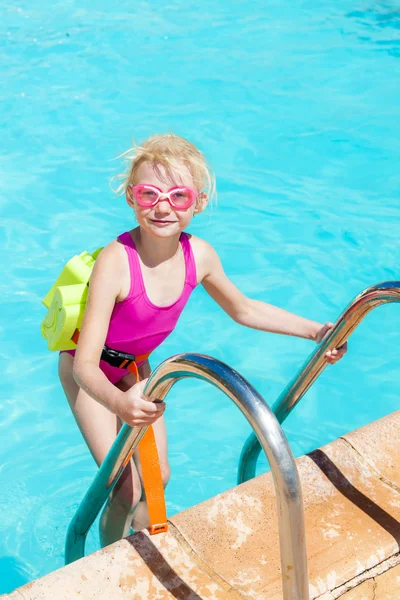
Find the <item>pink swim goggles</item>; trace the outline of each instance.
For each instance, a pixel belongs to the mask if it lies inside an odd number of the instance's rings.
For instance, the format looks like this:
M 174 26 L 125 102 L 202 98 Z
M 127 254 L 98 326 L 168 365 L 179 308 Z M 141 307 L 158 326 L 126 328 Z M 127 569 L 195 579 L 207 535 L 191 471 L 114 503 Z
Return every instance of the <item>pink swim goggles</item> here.
M 132 191 L 135 199 L 140 206 L 145 207 L 154 207 L 162 198 L 167 200 L 172 208 L 182 210 L 189 208 L 195 202 L 197 195 L 196 191 L 193 188 L 184 186 L 176 186 L 169 189 L 168 192 L 164 192 L 155 186 L 147 184 L 139 184 L 137 185 L 131 185 Z

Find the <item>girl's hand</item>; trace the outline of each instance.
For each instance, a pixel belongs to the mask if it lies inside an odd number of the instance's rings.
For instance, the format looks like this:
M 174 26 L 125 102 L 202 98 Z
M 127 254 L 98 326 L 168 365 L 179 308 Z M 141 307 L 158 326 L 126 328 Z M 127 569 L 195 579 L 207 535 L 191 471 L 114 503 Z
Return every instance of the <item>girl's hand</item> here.
M 325 355 L 326 360 L 329 364 L 333 364 L 342 358 L 347 351 L 347 342 L 338 348 L 328 351 Z M 317 333 L 315 340 L 318 345 L 324 338 L 325 338 L 327 334 L 333 327 L 333 323 L 328 322 L 320 328 L 320 329 Z
M 146 399 L 143 393 L 144 388 L 147 382 L 147 379 L 135 384 L 127 391 L 122 393 L 118 401 L 114 411 L 121 419 L 124 422 L 133 427 L 138 426 L 147 426 L 155 422 L 158 418 L 162 416 L 167 405 L 163 402 L 154 402 Z

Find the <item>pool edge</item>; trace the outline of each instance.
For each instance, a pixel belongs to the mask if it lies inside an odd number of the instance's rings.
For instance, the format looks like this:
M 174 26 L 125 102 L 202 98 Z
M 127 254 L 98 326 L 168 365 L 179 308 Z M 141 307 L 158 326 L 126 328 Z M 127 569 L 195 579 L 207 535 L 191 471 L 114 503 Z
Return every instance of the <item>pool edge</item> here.
M 166 534 L 150 537 L 145 532 L 140 532 L 16 590 L 0 598 L 14 600 L 66 599 L 74 596 L 93 599 L 118 598 L 192 598 L 278 600 L 282 599 L 275 496 L 271 473 L 267 473 L 172 517 L 170 531 Z M 303 487 L 311 598 L 321 600 L 341 599 L 346 600 L 394 600 L 400 597 L 400 467 L 400 410 L 301 457 L 296 461 Z

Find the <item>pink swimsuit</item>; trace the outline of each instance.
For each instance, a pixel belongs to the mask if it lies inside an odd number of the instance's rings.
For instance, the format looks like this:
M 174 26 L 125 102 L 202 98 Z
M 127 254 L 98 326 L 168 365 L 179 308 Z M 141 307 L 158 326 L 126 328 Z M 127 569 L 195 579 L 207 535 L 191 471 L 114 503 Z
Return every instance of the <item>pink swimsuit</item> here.
M 153 304 L 148 297 L 146 293 L 137 250 L 129 232 L 125 232 L 117 238 L 123 244 L 128 256 L 130 272 L 130 289 L 127 297 L 122 301 L 115 304 L 111 317 L 105 345 L 112 349 L 138 356 L 149 353 L 159 346 L 174 329 L 181 313 L 187 302 L 192 291 L 197 286 L 196 268 L 190 242 L 187 234 L 181 233 L 180 242 L 184 255 L 186 274 L 183 291 L 179 297 L 173 304 L 161 307 Z M 111 366 L 101 359 L 100 368 L 112 383 L 116 383 L 130 371 Z M 74 356 L 75 351 L 67 351 Z

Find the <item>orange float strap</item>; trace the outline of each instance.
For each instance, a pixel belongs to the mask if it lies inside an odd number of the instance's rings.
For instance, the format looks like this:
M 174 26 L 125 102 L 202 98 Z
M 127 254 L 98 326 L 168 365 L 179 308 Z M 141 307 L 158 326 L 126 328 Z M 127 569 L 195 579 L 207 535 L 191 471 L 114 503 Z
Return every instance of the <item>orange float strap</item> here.
M 162 479 L 158 452 L 153 428 L 150 424 L 138 446 L 140 453 L 140 460 L 142 468 L 142 475 L 143 483 L 147 504 L 150 522 L 149 531 L 151 535 L 168 531 L 164 488 Z M 138 383 L 139 377 L 137 362 L 141 362 L 146 361 L 150 353 L 138 356 L 114 350 L 104 346 L 101 356 L 102 360 L 117 368 L 126 369 L 133 373 L 136 377 Z M 73 342 L 77 343 L 79 336 L 79 330 L 76 329 L 71 339 Z M 126 463 L 130 460 L 131 456 L 128 456 Z
M 162 479 L 158 452 L 153 427 L 151 424 L 146 431 L 138 446 L 140 453 L 140 461 L 142 468 L 142 476 L 149 516 L 149 533 L 152 535 L 168 531 L 164 487 Z M 138 369 L 136 361 L 141 362 L 149 357 L 149 355 L 136 356 L 136 360 L 131 360 L 127 366 L 124 360 L 120 368 L 126 368 L 136 375 L 137 383 L 139 380 Z

